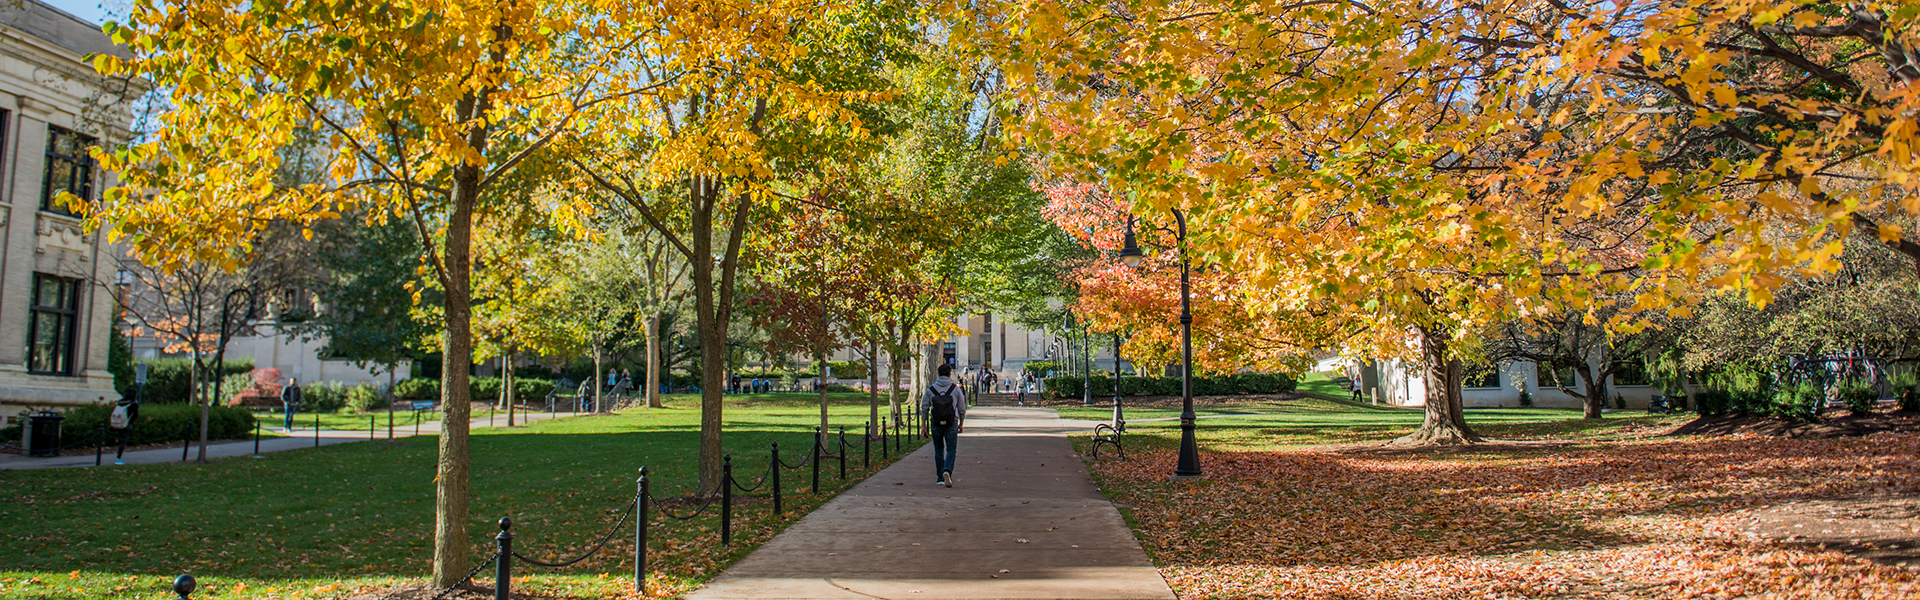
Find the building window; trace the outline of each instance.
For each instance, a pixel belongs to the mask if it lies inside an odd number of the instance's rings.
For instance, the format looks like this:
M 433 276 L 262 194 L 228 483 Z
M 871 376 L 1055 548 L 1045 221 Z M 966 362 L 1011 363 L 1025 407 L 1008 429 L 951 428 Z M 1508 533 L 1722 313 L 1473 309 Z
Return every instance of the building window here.
M 80 292 L 80 280 L 35 274 L 32 291 L 30 328 L 28 339 L 28 371 L 36 374 L 73 375 L 74 344 Z
M 1502 388 L 1502 378 L 1500 365 L 1494 364 L 1485 364 L 1483 365 L 1470 365 L 1462 370 L 1462 388 Z
M 1618 386 L 1648 386 L 1652 383 L 1646 372 L 1644 365 L 1638 362 L 1629 362 L 1612 375 L 1612 384 Z
M 7 152 L 12 116 L 11 112 L 5 109 L 0 109 L 0 181 L 6 181 L 6 175 L 9 156 Z
M 49 125 L 41 210 L 58 214 L 71 215 L 75 213 L 64 204 L 56 201 L 61 192 L 69 192 L 83 200 L 92 200 L 93 163 L 88 149 L 96 143 L 93 138 L 75 133 L 60 127 Z

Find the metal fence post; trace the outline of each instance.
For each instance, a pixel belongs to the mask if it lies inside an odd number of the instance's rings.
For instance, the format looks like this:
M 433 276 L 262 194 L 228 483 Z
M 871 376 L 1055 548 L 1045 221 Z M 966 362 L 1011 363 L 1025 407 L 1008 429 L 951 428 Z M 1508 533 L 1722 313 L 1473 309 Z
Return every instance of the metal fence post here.
M 873 440 L 873 431 L 871 421 L 866 423 L 863 438 L 863 470 L 871 470 L 871 464 L 870 457 L 871 451 L 871 443 Z
M 320 416 L 317 411 L 314 416 L 315 421 L 314 438 L 314 447 L 319 447 L 320 443 L 320 429 L 321 425 L 320 420 Z
M 107 427 L 104 422 L 97 425 L 96 432 L 96 466 L 101 466 L 103 462 L 104 443 Z
M 500 531 L 496 536 L 498 550 L 496 566 L 496 579 L 494 592 L 495 600 L 510 600 L 510 578 L 512 558 L 512 545 L 513 535 L 510 531 L 511 523 L 509 518 L 504 517 L 499 520 Z
M 190 417 L 188 430 L 183 433 L 183 443 L 182 462 L 188 461 L 188 450 L 191 445 L 190 436 L 195 424 L 198 419 L 194 417 Z
M 773 512 L 776 516 L 782 514 L 782 496 L 781 473 L 783 469 L 779 456 L 778 442 L 772 442 L 771 447 L 771 477 Z
M 847 445 L 845 439 L 845 430 L 844 426 L 839 426 L 838 432 L 837 449 L 835 453 L 838 457 L 839 479 L 846 480 L 846 453 Z
M 649 516 L 648 518 L 649 499 L 647 471 L 646 467 L 640 467 L 637 483 L 638 491 L 636 512 L 634 585 L 637 595 L 645 597 L 644 589 Z
M 172 590 L 177 596 L 178 600 L 191 600 L 190 595 L 197 587 L 197 582 L 193 576 L 184 574 L 177 577 L 172 584 Z
M 731 542 L 731 512 L 733 477 L 732 472 L 731 455 L 726 453 L 723 457 L 723 474 L 721 508 L 721 539 L 723 546 L 729 546 Z
M 388 411 L 389 416 L 388 431 L 388 437 L 389 441 L 394 440 L 394 412 L 392 406 L 389 404 Z
M 813 441 L 811 455 L 811 481 L 812 493 L 817 496 L 820 492 L 820 485 L 819 481 L 820 467 L 820 462 L 823 449 L 820 440 L 821 430 L 817 426 Z
M 253 455 L 258 456 L 260 452 L 260 442 L 261 422 L 256 418 L 256 430 L 253 438 L 254 446 Z
M 377 434 L 377 416 L 373 415 L 369 415 L 369 441 L 375 441 Z
M 881 443 L 883 456 L 883 460 L 890 460 L 890 451 L 888 439 L 888 417 L 883 416 L 881 419 L 878 439 Z

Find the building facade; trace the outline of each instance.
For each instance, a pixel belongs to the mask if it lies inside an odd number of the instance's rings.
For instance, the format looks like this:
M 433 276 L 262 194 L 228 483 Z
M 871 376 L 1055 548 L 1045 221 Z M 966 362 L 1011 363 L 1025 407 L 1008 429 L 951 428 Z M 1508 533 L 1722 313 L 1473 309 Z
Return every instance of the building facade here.
M 126 104 L 109 100 L 109 85 L 94 73 L 87 55 L 119 52 L 98 27 L 34 0 L 0 3 L 0 341 L 0 416 L 13 420 L 21 411 L 118 400 L 108 368 L 109 340 L 114 333 L 116 303 L 112 291 L 117 266 L 101 235 L 86 232 L 81 219 L 55 199 L 62 191 L 93 200 L 106 183 L 89 156 L 89 149 L 106 139 L 125 139 L 128 120 L 103 115 L 127 115 Z
M 1567 392 L 1558 385 L 1562 383 L 1576 392 L 1585 393 L 1584 374 L 1562 373 L 1557 378 L 1542 372 L 1537 364 L 1529 361 L 1511 361 L 1476 377 L 1471 376 L 1462 383 L 1462 405 L 1471 408 L 1520 406 L 1520 393 L 1528 393 L 1534 407 L 1577 408 L 1584 406 L 1584 400 Z M 1363 398 L 1378 404 L 1414 407 L 1425 406 L 1427 387 L 1416 364 L 1403 359 L 1388 358 L 1355 362 L 1347 366 L 1345 374 L 1361 383 Z M 1615 396 L 1624 399 L 1629 409 L 1645 409 L 1660 390 L 1638 372 L 1610 375 L 1603 385 L 1610 409 Z

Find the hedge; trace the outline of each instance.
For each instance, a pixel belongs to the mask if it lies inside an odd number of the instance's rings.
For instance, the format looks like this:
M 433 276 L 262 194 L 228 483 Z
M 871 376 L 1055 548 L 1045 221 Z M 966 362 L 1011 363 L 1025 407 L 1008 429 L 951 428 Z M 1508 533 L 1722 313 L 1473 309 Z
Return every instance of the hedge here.
M 1284 374 L 1241 373 L 1216 377 L 1198 376 L 1193 378 L 1193 393 L 1197 396 L 1288 393 L 1296 390 L 1296 382 Z M 1181 395 L 1182 380 L 1176 377 L 1123 377 L 1122 382 L 1122 395 Z M 1045 379 L 1045 385 L 1049 395 L 1056 398 L 1071 398 L 1082 397 L 1082 378 L 1062 376 Z M 1092 394 L 1097 397 L 1113 395 L 1114 388 L 1112 376 L 1096 375 L 1091 378 Z
M 188 404 L 142 404 L 137 418 L 133 423 L 132 441 L 154 440 L 173 433 L 172 441 L 180 439 L 182 434 L 198 440 L 198 427 L 193 427 L 184 434 L 178 432 L 190 423 L 197 422 L 201 410 L 199 406 Z M 94 435 L 99 425 L 108 421 L 114 404 L 93 404 L 67 409 L 61 426 L 62 444 L 73 444 Z M 209 439 L 250 437 L 256 420 L 250 411 L 243 407 L 213 406 L 209 414 Z M 20 424 L 0 430 L 0 438 L 18 440 L 22 432 Z M 117 442 L 117 438 L 110 437 L 108 442 Z
M 554 390 L 554 382 L 549 380 L 521 377 L 516 377 L 514 381 L 515 400 L 522 403 L 543 400 Z M 497 402 L 501 393 L 502 379 L 493 377 L 470 379 L 471 399 L 476 402 Z
M 185 404 L 191 400 L 190 359 L 157 359 L 143 362 L 148 365 L 148 381 L 144 387 L 143 407 L 159 404 Z M 255 368 L 251 358 L 227 359 L 224 365 L 224 375 L 247 374 Z

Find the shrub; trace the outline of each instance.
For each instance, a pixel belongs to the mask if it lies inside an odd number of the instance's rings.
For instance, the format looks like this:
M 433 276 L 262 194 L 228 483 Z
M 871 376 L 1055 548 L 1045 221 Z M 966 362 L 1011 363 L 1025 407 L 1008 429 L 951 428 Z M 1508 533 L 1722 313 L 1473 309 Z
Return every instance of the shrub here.
M 317 413 L 334 413 L 349 405 L 349 391 L 352 386 L 337 382 L 322 382 L 302 386 L 301 404 L 295 409 L 300 412 Z
M 440 396 L 440 383 L 439 379 L 423 378 L 411 378 L 396 382 L 394 386 L 394 393 L 396 397 L 411 400 L 437 400 Z
M 869 375 L 869 370 L 866 362 L 856 361 L 829 361 L 828 364 L 834 377 L 842 379 L 866 379 Z
M 1530 407 L 1534 406 L 1534 402 L 1530 392 L 1525 391 L 1521 391 L 1518 400 L 1519 406 L 1524 407 Z
M 1627 406 L 1626 399 L 1621 395 L 1616 394 L 1613 398 L 1613 404 L 1615 409 L 1620 410 L 1624 410 Z
M 1853 415 L 1862 416 L 1871 414 L 1879 395 L 1873 387 L 1863 382 L 1851 381 L 1841 387 L 1840 396 Z
M 1825 389 L 1808 381 L 1795 386 L 1781 388 L 1773 395 L 1770 416 L 1793 420 L 1810 421 L 1818 421 L 1817 410 L 1825 401 Z
M 840 384 L 830 384 L 826 386 L 826 391 L 832 393 L 846 393 L 863 391 L 848 385 Z
M 346 407 L 353 412 L 362 413 L 387 407 L 386 395 L 375 385 L 363 383 L 349 387 L 346 392 Z
M 1920 368 L 1905 368 L 1891 371 L 1888 376 L 1890 386 L 1898 403 L 1899 410 L 1907 412 L 1920 412 L 1920 390 L 1916 390 L 1917 384 L 1920 384 Z
M 515 377 L 514 382 L 515 401 L 522 403 L 543 400 L 553 391 L 555 384 L 552 380 L 521 377 Z M 502 382 L 501 378 L 470 378 L 470 399 L 475 402 L 497 403 L 500 399 Z M 644 385 L 644 380 L 640 380 L 636 385 Z M 564 393 L 572 393 L 573 389 L 567 389 Z M 438 389 L 435 385 L 436 397 Z
M 135 441 L 159 441 L 164 435 L 169 440 L 179 440 L 184 436 L 191 439 L 198 439 L 198 427 L 187 427 L 199 419 L 201 407 L 190 404 L 143 404 L 137 418 L 133 423 L 131 439 Z M 64 410 L 66 417 L 60 426 L 63 444 L 74 444 L 95 435 L 100 425 L 107 422 L 114 405 L 110 403 L 98 403 Z M 255 422 L 254 417 L 247 409 L 240 407 L 212 406 L 209 413 L 209 439 L 221 439 L 245 437 L 251 434 Z M 18 440 L 22 432 L 22 426 L 16 425 L 0 431 L 0 438 Z
M 1023 367 L 1026 372 L 1031 373 L 1038 378 L 1048 377 L 1058 366 L 1055 361 L 1028 361 Z
M 148 381 L 143 390 L 143 410 L 146 405 L 155 404 L 181 404 L 188 403 L 192 397 L 190 373 L 192 363 L 190 359 L 158 359 L 144 362 L 148 365 Z M 225 375 L 250 373 L 255 368 L 252 359 L 230 359 L 225 361 Z
M 1694 406 L 1697 413 L 1707 417 L 1717 417 L 1724 416 L 1733 410 L 1734 399 L 1732 394 L 1723 390 L 1708 389 L 1701 391 L 1694 395 Z
M 1297 383 L 1285 374 L 1242 373 L 1214 377 L 1199 376 L 1193 378 L 1193 394 L 1198 395 L 1229 395 L 1286 393 L 1296 390 Z M 1120 389 L 1124 395 L 1180 395 L 1182 380 L 1177 377 L 1123 377 Z M 1062 376 L 1045 379 L 1048 395 L 1057 398 L 1071 398 L 1082 397 L 1083 382 L 1081 377 Z M 1115 380 L 1109 375 L 1102 374 L 1091 377 L 1091 389 L 1094 396 L 1113 396 Z

